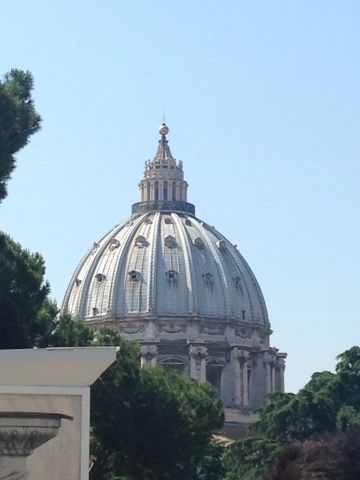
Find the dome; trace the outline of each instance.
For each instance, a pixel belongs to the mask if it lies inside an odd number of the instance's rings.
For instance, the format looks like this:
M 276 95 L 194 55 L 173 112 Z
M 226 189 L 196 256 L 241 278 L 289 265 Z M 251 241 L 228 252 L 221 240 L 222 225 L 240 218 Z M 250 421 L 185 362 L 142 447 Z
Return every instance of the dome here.
M 65 299 L 66 308 L 87 320 L 109 316 L 117 318 L 153 315 L 161 317 L 174 316 L 187 318 L 191 316 L 201 316 L 211 318 L 246 322 L 263 326 L 269 326 L 265 304 L 258 284 L 250 268 L 235 247 L 216 230 L 194 216 L 181 212 L 165 212 L 150 211 L 142 213 L 138 213 L 116 226 L 94 245 L 76 270 Z
M 164 123 L 159 130 L 161 137 L 155 157 L 145 163 L 144 176 L 140 183 L 140 202 L 133 204 L 131 216 L 114 227 L 93 245 L 78 265 L 68 287 L 62 307 L 63 311 L 79 316 L 96 329 L 107 323 L 117 327 L 128 340 L 140 343 L 143 363 L 151 365 L 161 363 L 167 368 L 176 368 L 202 381 L 206 379 L 214 384 L 225 404 L 231 408 L 239 406 L 243 408 L 258 407 L 261 395 L 267 391 L 283 388 L 283 365 L 284 355 L 269 346 L 270 326 L 265 302 L 259 285 L 250 267 L 234 245 L 213 227 L 196 217 L 194 205 L 187 201 L 187 183 L 184 179 L 183 164 L 172 156 L 166 136 L 169 130 Z M 255 384 L 249 389 L 250 376 Z

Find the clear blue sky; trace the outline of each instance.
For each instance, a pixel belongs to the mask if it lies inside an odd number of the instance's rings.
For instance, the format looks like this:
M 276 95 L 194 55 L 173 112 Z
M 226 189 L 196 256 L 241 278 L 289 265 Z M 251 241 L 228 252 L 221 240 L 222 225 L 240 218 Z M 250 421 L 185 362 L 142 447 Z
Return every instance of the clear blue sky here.
M 0 206 L 0 227 L 28 249 L 44 254 L 53 297 L 60 304 L 72 272 L 89 247 L 113 226 L 130 215 L 131 204 L 138 201 L 138 183 L 142 177 L 144 162 L 155 154 L 158 138 L 157 129 L 165 112 L 170 131 L 169 138 L 173 155 L 183 160 L 190 201 L 196 205 L 197 216 L 215 227 L 237 246 L 251 266 L 263 289 L 273 330 L 272 344 L 288 354 L 286 381 L 288 391 L 302 387 L 314 371 L 334 369 L 336 355 L 359 342 L 360 309 L 359 166 L 360 147 L 360 0 L 302 0 L 214 1 L 111 0 L 95 1 L 2 0 L 0 7 L 1 76 L 12 68 L 29 69 L 35 77 L 35 103 L 44 120 L 42 129 L 18 156 L 18 166 L 9 185 L 9 196 Z

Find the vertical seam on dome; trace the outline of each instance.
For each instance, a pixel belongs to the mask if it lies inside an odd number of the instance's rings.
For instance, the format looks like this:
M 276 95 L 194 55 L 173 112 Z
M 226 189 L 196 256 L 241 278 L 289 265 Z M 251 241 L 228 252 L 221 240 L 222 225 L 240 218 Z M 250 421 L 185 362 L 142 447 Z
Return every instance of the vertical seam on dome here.
M 147 310 L 149 313 L 153 312 L 157 312 L 157 308 L 154 308 L 156 303 L 156 277 L 155 279 L 156 271 L 156 257 L 158 236 L 158 232 L 160 224 L 160 213 L 156 212 L 153 219 L 151 235 L 149 260 L 148 281 L 147 306 Z
M 179 233 L 180 238 L 182 239 L 182 243 L 184 247 L 184 252 L 183 250 L 186 276 L 186 285 L 190 285 L 190 292 L 188 296 L 189 302 L 188 309 L 190 314 L 196 314 L 198 307 L 196 300 L 197 291 L 196 286 L 193 281 L 191 273 L 191 266 L 193 262 L 190 241 L 189 243 L 187 230 L 181 221 L 178 215 L 172 213 L 171 216 L 173 219 Z
M 229 297 L 229 288 L 227 278 L 223 267 L 223 263 L 224 259 L 221 257 L 217 248 L 215 248 L 213 243 L 209 237 L 209 233 L 205 228 L 206 235 L 204 235 L 206 241 L 214 259 L 216 267 L 221 278 L 221 282 L 220 282 L 223 293 L 223 295 L 225 306 L 225 316 L 231 316 L 231 301 Z M 210 230 L 210 231 L 215 237 L 218 241 L 219 238 L 214 231 Z
M 236 255 L 233 254 L 232 249 L 229 249 L 229 251 L 238 266 L 240 267 L 239 262 L 239 257 L 245 269 L 251 278 L 252 284 L 258 296 L 265 327 L 270 325 L 268 317 L 268 314 L 264 298 L 261 289 L 257 280 L 249 265 L 244 258 L 240 253 L 241 252 L 236 251 Z M 250 293 L 246 281 L 244 283 L 248 297 L 251 310 L 252 317 L 255 321 L 253 307 L 252 297 Z
M 91 253 L 91 250 L 85 254 L 80 263 L 76 269 L 70 281 L 66 291 L 64 299 L 62 304 L 61 311 L 64 313 L 68 313 L 72 314 L 74 310 L 77 311 L 79 316 L 82 316 L 79 310 L 80 304 L 80 298 L 82 294 L 83 286 L 78 292 L 77 298 L 75 302 L 75 308 L 71 308 L 69 311 L 69 302 L 74 290 L 76 280 L 78 277 L 79 273 L 84 266 L 87 260 Z
M 121 253 L 119 252 L 118 262 L 116 268 L 116 274 L 113 285 L 113 291 L 115 290 L 111 307 L 115 317 L 117 316 L 117 304 L 121 305 L 121 315 L 125 315 L 128 313 L 125 309 L 126 304 L 125 300 L 126 296 L 126 290 L 127 272 L 123 272 L 130 257 L 127 254 L 129 248 L 129 244 L 133 241 L 139 224 L 141 224 L 147 215 L 145 215 L 138 217 L 134 227 L 133 225 L 130 232 L 129 232 L 124 244 L 125 245 L 121 245 Z M 122 229 L 125 227 L 126 223 L 132 219 L 132 217 L 122 224 Z M 123 302 L 117 302 L 121 294 L 123 297 Z M 121 288 L 119 288 L 119 284 L 118 279 L 122 280 Z

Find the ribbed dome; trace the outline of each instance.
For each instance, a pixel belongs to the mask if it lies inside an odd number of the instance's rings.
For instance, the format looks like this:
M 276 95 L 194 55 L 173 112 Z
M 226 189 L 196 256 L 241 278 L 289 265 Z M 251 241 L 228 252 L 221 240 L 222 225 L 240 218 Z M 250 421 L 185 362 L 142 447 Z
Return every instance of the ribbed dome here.
M 170 129 L 163 123 L 159 130 L 161 137 L 155 157 L 145 162 L 144 176 L 140 182 L 140 201 L 132 206 L 132 216 L 115 227 L 99 240 L 83 258 L 72 277 L 63 302 L 62 311 L 81 317 L 97 330 L 103 325 L 112 325 L 128 340 L 140 344 L 141 364 L 149 366 L 160 364 L 169 369 L 177 369 L 200 381 L 208 380 L 214 385 L 225 406 L 242 413 L 259 407 L 264 393 L 284 389 L 285 355 L 269 345 L 271 331 L 265 304 L 259 285 L 252 271 L 235 246 L 215 229 L 195 216 L 195 206 L 187 201 L 187 183 L 184 179 L 183 164 L 172 156 L 166 137 Z M 247 417 L 236 421 L 249 422 Z
M 139 314 L 159 316 L 199 316 L 241 320 L 267 326 L 269 325 L 265 304 L 258 284 L 249 266 L 234 246 L 212 227 L 191 215 L 179 212 L 159 212 L 150 210 L 144 213 L 136 214 L 114 228 L 95 244 L 81 262 L 72 279 L 65 297 L 64 306 L 67 310 L 86 319 L 95 317 L 108 316 L 119 318 Z

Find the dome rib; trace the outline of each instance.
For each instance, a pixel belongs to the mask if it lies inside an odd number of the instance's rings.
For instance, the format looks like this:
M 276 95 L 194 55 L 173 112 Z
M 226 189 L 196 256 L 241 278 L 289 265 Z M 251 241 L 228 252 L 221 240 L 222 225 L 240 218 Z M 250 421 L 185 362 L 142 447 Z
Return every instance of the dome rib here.
M 221 285 L 222 292 L 221 296 L 221 300 L 223 303 L 223 313 L 224 317 L 232 316 L 232 310 L 231 306 L 232 302 L 229 296 L 230 294 L 230 290 L 227 275 L 225 274 L 224 263 L 224 259 L 220 254 L 219 249 L 215 247 L 216 242 L 214 242 L 212 238 L 209 237 L 213 236 L 218 242 L 219 238 L 216 234 L 215 230 L 208 226 L 203 228 L 206 235 L 204 235 L 207 247 L 211 253 L 210 258 L 214 260 L 214 265 L 220 280 L 219 285 Z
M 123 224 L 121 231 L 122 235 L 121 247 L 121 254 L 118 261 L 116 275 L 113 286 L 112 286 L 114 293 L 112 310 L 115 317 L 122 317 L 128 313 L 126 307 L 127 303 L 126 298 L 128 277 L 128 273 L 131 269 L 128 264 L 129 255 L 128 254 L 131 247 L 131 243 L 134 242 L 138 226 L 142 224 L 147 215 L 146 213 L 136 218 L 132 217 Z M 128 225 L 128 229 L 125 233 L 124 229 Z M 132 222 L 131 226 L 128 222 Z
M 150 250 L 149 271 L 148 296 L 148 303 L 147 310 L 154 314 L 158 314 L 157 297 L 156 267 L 157 263 L 156 261 L 158 248 L 157 242 L 159 241 L 159 233 L 161 217 L 160 213 L 157 212 L 153 217 L 152 230 Z
M 193 258 L 191 250 L 187 232 L 183 222 L 181 222 L 180 216 L 174 213 L 171 215 L 176 225 L 183 250 L 183 255 L 186 278 L 186 286 L 188 290 L 188 294 L 187 298 L 188 302 L 188 315 L 195 315 L 198 313 L 197 296 L 197 289 L 192 274 L 192 270 Z
M 244 276 L 243 268 L 245 269 L 247 274 L 250 278 L 252 287 L 256 293 L 256 298 L 259 302 L 261 310 L 261 317 L 263 320 L 264 325 L 269 326 L 269 322 L 268 315 L 265 303 L 262 292 L 254 274 L 253 273 L 250 267 L 242 255 L 230 244 L 229 252 L 231 255 L 242 274 L 243 281 L 247 294 L 249 303 L 251 310 L 251 317 L 253 321 L 256 321 L 256 317 L 254 314 L 254 310 L 252 297 L 251 293 L 249 289 L 249 285 Z

